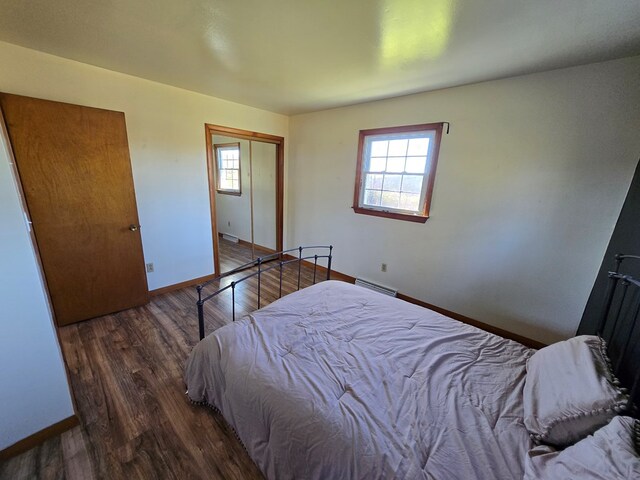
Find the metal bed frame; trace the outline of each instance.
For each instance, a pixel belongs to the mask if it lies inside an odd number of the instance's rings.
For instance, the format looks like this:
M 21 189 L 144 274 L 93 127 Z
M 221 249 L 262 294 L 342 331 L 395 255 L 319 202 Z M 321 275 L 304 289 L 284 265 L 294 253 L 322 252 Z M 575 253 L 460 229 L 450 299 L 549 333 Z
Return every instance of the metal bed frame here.
M 198 298 L 197 304 L 200 341 L 205 337 L 204 316 L 204 303 L 219 295 L 226 290 L 231 289 L 232 318 L 235 322 L 235 288 L 240 283 L 257 276 L 257 308 L 261 309 L 261 274 L 279 268 L 279 294 L 278 298 L 282 298 L 283 267 L 289 264 L 297 263 L 297 290 L 300 290 L 302 261 L 313 261 L 313 284 L 316 284 L 318 259 L 327 259 L 327 267 L 326 280 L 330 280 L 333 245 L 313 245 L 311 246 L 300 246 L 296 248 L 281 251 L 257 258 L 202 284 L 196 287 Z M 238 279 L 208 295 L 203 296 L 203 289 L 212 283 L 233 275 L 249 270 L 257 266 L 257 270 Z M 303 256 L 304 251 L 313 249 L 328 253 Z M 297 252 L 299 256 L 289 259 L 291 252 Z M 275 262 L 275 264 L 266 268 L 262 266 Z
M 595 333 L 606 341 L 608 355 L 611 360 L 611 368 L 616 377 L 622 380 L 623 385 L 631 385 L 629 397 L 629 412 L 637 417 L 638 412 L 636 408 L 640 403 L 640 351 L 636 348 L 640 335 L 638 327 L 638 316 L 640 312 L 640 281 L 632 276 L 619 272 L 624 260 L 640 260 L 640 255 L 615 254 L 615 269 L 608 272 L 608 284 L 601 316 Z
M 624 260 L 640 260 L 640 256 L 621 254 L 616 254 L 615 259 L 615 269 L 608 273 L 609 281 L 605 296 L 605 303 L 595 333 L 606 341 L 608 355 L 611 360 L 611 369 L 615 376 L 631 387 L 629 398 L 629 413 L 637 416 L 638 412 L 635 406 L 640 404 L 640 349 L 636 348 L 640 335 L 640 329 L 637 324 L 640 311 L 640 281 L 632 276 L 619 272 Z M 316 284 L 318 259 L 327 259 L 327 269 L 326 280 L 330 280 L 333 246 L 303 246 L 263 256 L 234 269 L 196 287 L 198 296 L 197 306 L 200 340 L 205 337 L 204 314 L 204 303 L 231 288 L 232 320 L 235 321 L 235 288 L 240 283 L 257 276 L 257 308 L 261 308 L 261 274 L 279 268 L 279 294 L 278 299 L 282 297 L 283 266 L 297 262 L 297 291 L 301 287 L 301 262 L 313 260 L 313 284 Z M 226 277 L 246 271 L 253 268 L 258 269 L 204 297 L 203 289 L 212 283 Z M 304 256 L 303 251 L 312 249 L 319 249 L 328 253 Z M 287 260 L 291 252 L 298 252 L 298 256 Z M 265 264 L 274 263 L 276 264 L 264 268 Z

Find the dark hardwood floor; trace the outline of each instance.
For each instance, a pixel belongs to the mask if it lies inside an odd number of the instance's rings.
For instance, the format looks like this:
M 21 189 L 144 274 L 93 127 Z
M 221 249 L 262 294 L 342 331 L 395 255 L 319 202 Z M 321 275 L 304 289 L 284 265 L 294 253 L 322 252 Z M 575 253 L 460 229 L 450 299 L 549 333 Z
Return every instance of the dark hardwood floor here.
M 0 479 L 186 479 L 191 478 L 258 479 L 263 477 L 221 416 L 206 408 L 191 405 L 184 393 L 183 370 L 188 354 L 198 339 L 194 288 L 190 287 L 152 298 L 148 305 L 60 328 L 60 338 L 81 425 L 23 454 L 0 464 Z M 231 309 L 230 296 L 228 292 L 206 304 L 207 333 L 229 322 Z M 223 271 L 251 260 L 249 250 L 244 246 L 221 241 L 221 267 Z M 253 279 L 235 289 L 237 318 L 256 308 L 257 282 Z M 262 279 L 262 307 L 278 297 L 278 277 L 276 268 Z M 285 266 L 283 295 L 297 288 L 297 264 Z M 305 265 L 302 269 L 302 287 L 312 284 L 313 270 Z M 216 281 L 209 289 L 214 292 L 220 282 Z M 224 278 L 223 285 L 234 279 Z

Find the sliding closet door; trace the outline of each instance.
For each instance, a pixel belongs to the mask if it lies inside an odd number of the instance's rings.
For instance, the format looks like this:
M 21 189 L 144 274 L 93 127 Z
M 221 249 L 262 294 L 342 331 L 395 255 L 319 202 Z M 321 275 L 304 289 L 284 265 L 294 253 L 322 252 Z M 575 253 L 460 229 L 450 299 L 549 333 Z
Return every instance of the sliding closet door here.
M 0 93 L 0 102 L 30 215 L 57 323 L 63 325 L 144 304 L 149 301 L 124 116 L 122 113 Z
M 258 249 L 259 248 L 277 251 L 277 234 L 276 201 L 277 203 L 276 186 L 277 147 L 275 144 L 256 141 L 251 141 L 251 147 L 252 179 L 251 177 L 253 214 L 252 223 L 253 241 Z

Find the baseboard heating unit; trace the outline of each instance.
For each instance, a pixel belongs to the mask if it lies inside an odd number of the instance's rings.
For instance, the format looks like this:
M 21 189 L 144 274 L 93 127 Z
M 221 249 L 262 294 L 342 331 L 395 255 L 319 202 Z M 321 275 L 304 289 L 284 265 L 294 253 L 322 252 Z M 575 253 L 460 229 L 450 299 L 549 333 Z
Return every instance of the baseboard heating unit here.
M 230 241 L 234 243 L 238 243 L 239 242 L 239 238 L 230 234 L 224 233 L 222 234 L 222 238 L 228 241 Z
M 355 285 L 357 285 L 377 292 L 393 297 L 397 297 L 397 290 L 396 290 L 380 285 L 374 283 L 360 278 L 356 278 Z

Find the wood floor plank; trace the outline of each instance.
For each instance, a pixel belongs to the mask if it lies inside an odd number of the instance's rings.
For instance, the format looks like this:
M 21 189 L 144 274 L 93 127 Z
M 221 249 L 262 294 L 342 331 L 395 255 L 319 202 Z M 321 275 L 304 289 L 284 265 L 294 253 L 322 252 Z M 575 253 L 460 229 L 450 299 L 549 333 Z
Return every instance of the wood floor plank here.
M 96 474 L 94 465 L 90 460 L 91 456 L 89 452 L 89 444 L 86 432 L 80 427 L 76 427 L 61 435 L 61 441 L 64 463 L 64 469 L 65 477 L 70 480 L 95 480 L 98 478 Z
M 21 455 L 0 464 L 0 479 L 63 479 L 67 480 L 116 479 L 262 479 L 262 475 L 221 415 L 207 408 L 191 405 L 186 396 L 183 376 L 185 363 L 190 351 L 198 342 L 196 290 L 191 287 L 151 298 L 149 305 L 59 328 L 61 342 L 81 425 Z M 231 296 L 230 291 L 205 304 L 207 334 L 231 321 Z M 236 320 L 257 307 L 257 279 L 251 279 L 236 288 Z M 229 270 L 251 260 L 250 248 L 221 239 L 221 264 Z M 264 275 L 261 284 L 262 307 L 278 298 L 279 272 L 277 268 Z M 283 273 L 283 295 L 297 289 L 297 264 L 285 266 Z M 313 278 L 313 269 L 303 265 L 301 272 L 301 287 L 311 285 Z M 207 291 L 212 292 L 245 274 L 213 282 Z

